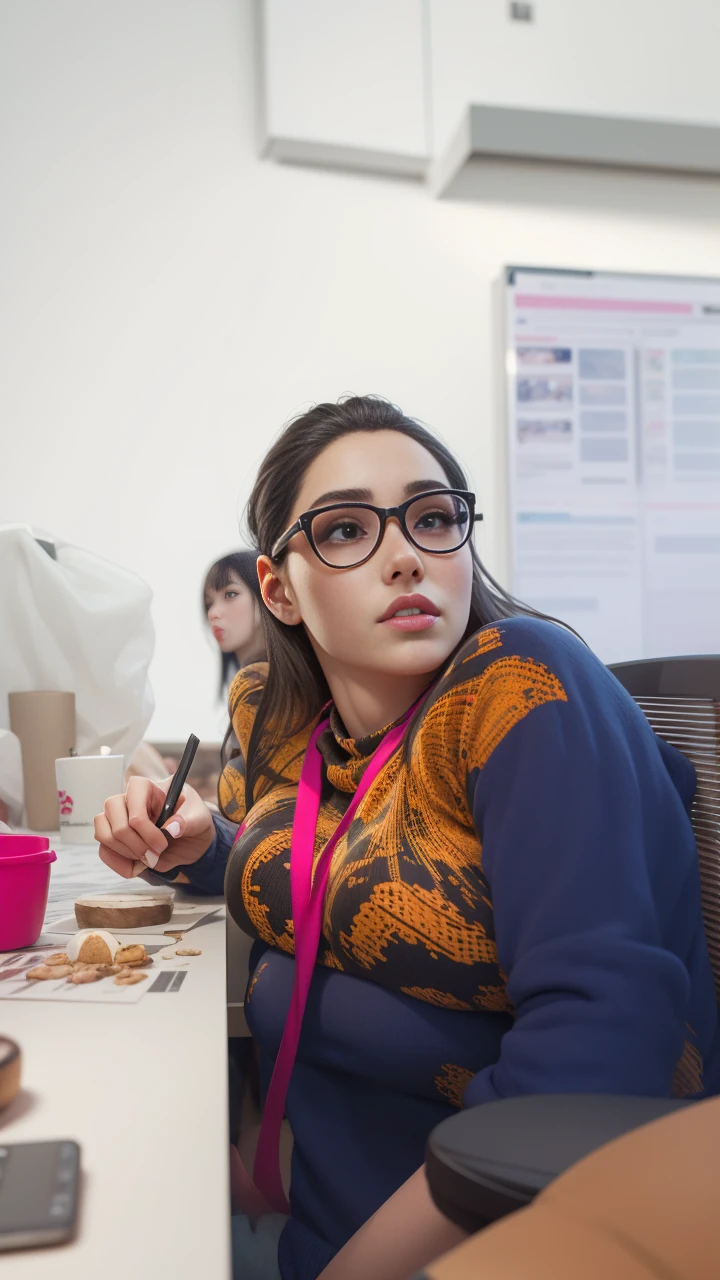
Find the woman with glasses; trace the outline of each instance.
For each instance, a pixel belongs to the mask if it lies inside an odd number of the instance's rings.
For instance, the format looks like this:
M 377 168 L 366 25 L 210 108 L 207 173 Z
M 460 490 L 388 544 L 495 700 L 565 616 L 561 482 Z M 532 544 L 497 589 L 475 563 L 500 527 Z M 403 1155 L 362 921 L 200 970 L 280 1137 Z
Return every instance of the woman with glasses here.
M 243 1188 L 257 1230 L 242 1213 L 232 1220 L 237 1276 L 291 1280 L 403 1280 L 462 1237 L 430 1201 L 422 1165 L 430 1129 L 458 1109 L 518 1094 L 579 1091 L 695 1096 L 718 1088 L 716 1006 L 701 917 L 696 850 L 687 811 L 695 787 L 692 767 L 655 735 L 633 701 L 574 633 L 513 601 L 484 570 L 472 545 L 476 501 L 456 460 L 432 434 L 377 397 L 320 405 L 288 425 L 260 467 L 249 507 L 249 524 L 257 549 L 268 664 L 238 674 L 231 695 L 240 754 L 223 772 L 220 797 L 229 822 L 211 816 L 191 791 L 162 834 L 151 824 L 164 795 L 139 779 L 107 803 L 96 828 L 103 860 L 124 876 L 148 846 L 161 854 L 159 870 L 179 868 L 197 887 L 224 888 L 233 917 L 256 939 L 245 1009 L 260 1054 L 267 1101 L 253 1187 Z M 289 1217 L 277 1173 L 277 1132 L 284 1111 L 294 1136 Z

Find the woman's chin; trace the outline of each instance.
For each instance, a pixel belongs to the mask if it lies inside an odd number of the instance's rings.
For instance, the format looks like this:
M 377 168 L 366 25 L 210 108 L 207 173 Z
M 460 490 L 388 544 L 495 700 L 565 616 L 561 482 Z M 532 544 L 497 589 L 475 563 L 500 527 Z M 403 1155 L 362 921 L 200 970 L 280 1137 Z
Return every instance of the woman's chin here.
M 419 633 L 408 633 L 400 645 L 394 646 L 394 651 L 378 657 L 378 667 L 397 677 L 409 676 L 432 675 L 446 663 L 455 646 L 437 637 L 430 638 Z

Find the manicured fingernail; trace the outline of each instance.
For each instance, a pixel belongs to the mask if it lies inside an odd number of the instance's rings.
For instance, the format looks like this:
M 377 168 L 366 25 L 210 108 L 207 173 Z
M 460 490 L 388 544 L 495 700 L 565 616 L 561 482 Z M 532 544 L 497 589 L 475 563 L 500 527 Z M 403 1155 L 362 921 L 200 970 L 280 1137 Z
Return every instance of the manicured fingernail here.
M 144 856 L 146 862 L 150 869 L 154 869 L 159 861 L 159 855 L 149 849 L 147 849 Z
M 173 838 L 177 838 L 180 834 L 180 825 L 177 821 L 173 821 L 165 826 L 164 830 Z

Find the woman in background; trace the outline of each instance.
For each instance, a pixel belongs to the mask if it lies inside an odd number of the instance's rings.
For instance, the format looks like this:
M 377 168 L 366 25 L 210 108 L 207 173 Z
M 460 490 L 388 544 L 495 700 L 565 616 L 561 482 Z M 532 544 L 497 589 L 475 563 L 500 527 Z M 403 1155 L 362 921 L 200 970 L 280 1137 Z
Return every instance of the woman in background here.
M 257 572 L 257 553 L 244 549 L 226 555 L 214 563 L 207 572 L 203 587 L 203 608 L 209 625 L 220 650 L 221 658 L 219 696 L 229 695 L 229 721 L 221 749 L 221 767 L 238 754 L 239 747 L 232 725 L 233 700 L 230 688 L 238 671 L 255 663 L 266 661 L 265 642 L 261 616 L 262 599 Z M 205 800 L 216 796 L 218 778 L 215 774 L 200 791 Z
M 220 668 L 219 697 L 223 697 L 239 669 L 265 658 L 264 643 L 260 612 L 261 599 L 256 566 L 257 554 L 244 549 L 229 554 L 216 561 L 207 572 L 202 589 L 203 611 L 220 650 L 221 663 Z M 139 744 L 126 770 L 126 780 L 140 775 L 159 784 L 177 768 L 179 761 L 171 757 L 162 757 L 151 743 L 143 741 Z M 191 779 L 195 788 L 208 802 L 214 800 L 217 791 L 218 769 L 204 770 L 197 762 Z M 233 755 L 236 745 L 230 724 L 224 740 L 222 750 L 222 765 Z M 0 820 L 3 815 L 0 801 Z
M 221 697 L 230 684 L 236 671 L 265 657 L 265 646 L 260 613 L 261 597 L 256 565 L 257 554 L 249 550 L 241 550 L 224 556 L 213 564 L 207 572 L 203 587 L 203 608 L 209 625 L 220 650 L 221 664 L 219 693 Z

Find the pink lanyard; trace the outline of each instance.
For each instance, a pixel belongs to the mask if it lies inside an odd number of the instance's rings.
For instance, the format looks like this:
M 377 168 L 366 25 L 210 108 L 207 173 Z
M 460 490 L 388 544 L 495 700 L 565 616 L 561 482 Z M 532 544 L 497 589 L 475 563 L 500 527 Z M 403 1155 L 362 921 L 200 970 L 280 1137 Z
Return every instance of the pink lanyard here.
M 272 1209 L 289 1215 L 290 1209 L 283 1189 L 279 1165 L 279 1140 L 289 1082 L 296 1057 L 304 1012 L 318 952 L 326 888 L 333 852 L 338 842 L 347 831 L 364 796 L 401 741 L 408 720 L 416 708 L 417 702 L 386 736 L 373 754 L 347 810 L 320 855 L 313 880 L 314 847 L 322 784 L 322 758 L 317 747 L 318 738 L 329 727 L 329 719 L 324 719 L 313 732 L 303 761 L 292 832 L 290 871 L 291 898 L 295 945 L 295 975 L 290 1005 L 265 1104 L 254 1166 L 254 1184 Z

